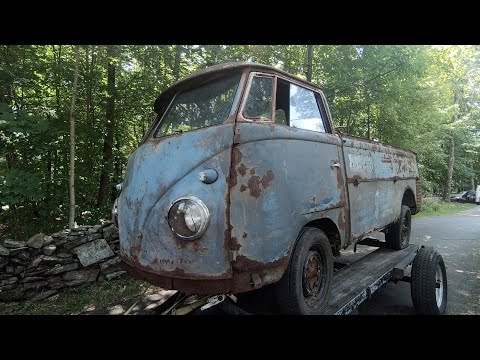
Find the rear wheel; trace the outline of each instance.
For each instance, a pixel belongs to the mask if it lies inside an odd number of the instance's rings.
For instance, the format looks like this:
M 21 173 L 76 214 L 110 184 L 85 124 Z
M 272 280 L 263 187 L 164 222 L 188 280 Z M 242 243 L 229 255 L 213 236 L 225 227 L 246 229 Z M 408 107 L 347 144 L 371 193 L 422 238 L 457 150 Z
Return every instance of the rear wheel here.
M 442 315 L 446 312 L 447 294 L 447 281 L 445 265 L 442 256 L 431 247 L 420 248 L 415 258 L 412 266 L 411 283 L 411 290 L 412 300 L 417 314 L 428 315 Z
M 330 296 L 333 274 L 333 256 L 330 243 L 324 232 L 316 228 L 308 228 L 302 232 L 296 244 L 288 266 L 283 277 L 275 286 L 275 291 L 278 304 L 280 308 L 281 312 L 288 314 L 311 315 L 318 315 L 323 313 L 327 307 Z
M 409 246 L 409 242 L 411 230 L 411 212 L 409 207 L 405 205 L 402 205 L 401 214 L 399 220 L 392 224 L 385 235 L 385 239 L 388 247 L 397 250 L 403 249 Z

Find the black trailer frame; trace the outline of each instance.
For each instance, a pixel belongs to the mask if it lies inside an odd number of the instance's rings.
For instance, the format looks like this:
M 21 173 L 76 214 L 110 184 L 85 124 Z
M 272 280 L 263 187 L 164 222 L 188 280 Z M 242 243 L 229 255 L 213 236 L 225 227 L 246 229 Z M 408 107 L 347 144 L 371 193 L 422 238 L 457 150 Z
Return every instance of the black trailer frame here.
M 325 314 L 330 315 L 347 315 L 354 311 L 358 306 L 366 300 L 371 298 L 372 294 L 378 290 L 389 281 L 397 282 L 402 281 L 411 282 L 410 274 L 406 272 L 406 268 L 413 262 L 421 246 L 417 245 L 411 244 L 406 248 L 401 250 L 388 249 L 385 242 L 370 238 L 367 238 L 356 244 L 379 248 L 367 255 L 335 272 L 333 277 L 332 292 L 331 300 Z
M 387 248 L 386 243 L 372 238 L 367 238 L 355 244 L 355 253 L 357 245 L 364 245 L 378 249 L 369 248 L 370 252 L 358 260 L 351 263 L 336 262 L 330 302 L 324 314 L 329 315 L 348 315 L 358 308 L 365 300 L 370 299 L 373 293 L 390 281 L 395 283 L 399 281 L 412 282 L 411 274 L 407 269 L 414 261 L 418 253 L 424 246 L 412 244 L 401 250 L 395 250 Z M 203 310 L 210 309 L 214 307 L 221 308 L 222 312 L 236 315 L 251 314 L 235 304 L 238 299 L 232 295 L 220 295 L 199 297 L 195 295 L 187 296 L 181 293 L 177 293 L 155 310 L 156 314 L 167 315 L 181 315 L 191 313 L 199 313 Z M 436 283 L 431 285 L 438 288 L 440 284 Z M 223 306 L 217 307 L 220 303 Z M 204 313 L 211 313 L 210 311 Z

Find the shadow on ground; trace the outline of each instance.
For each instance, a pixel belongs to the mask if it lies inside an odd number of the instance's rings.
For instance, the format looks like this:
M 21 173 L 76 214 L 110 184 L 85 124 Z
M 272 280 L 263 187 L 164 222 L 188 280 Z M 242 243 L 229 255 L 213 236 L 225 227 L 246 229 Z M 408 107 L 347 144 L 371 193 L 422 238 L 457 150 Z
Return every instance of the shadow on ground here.
M 166 290 L 152 286 L 147 289 L 144 293 L 139 296 L 129 299 L 119 304 L 112 304 L 104 307 L 94 308 L 87 308 L 78 315 L 123 315 L 127 314 L 136 315 L 153 315 L 154 311 L 153 310 L 159 306 L 175 293 L 177 291 L 171 290 Z

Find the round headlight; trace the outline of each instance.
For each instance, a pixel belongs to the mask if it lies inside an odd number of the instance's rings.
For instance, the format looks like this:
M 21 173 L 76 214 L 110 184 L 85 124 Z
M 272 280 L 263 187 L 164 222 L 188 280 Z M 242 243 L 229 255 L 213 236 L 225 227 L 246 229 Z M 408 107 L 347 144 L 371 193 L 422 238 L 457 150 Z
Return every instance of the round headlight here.
M 205 204 L 200 199 L 193 197 L 189 197 L 181 198 L 175 201 L 170 208 L 168 214 L 168 222 L 174 234 L 178 237 L 184 240 L 194 240 L 202 236 L 205 232 L 209 223 L 210 215 L 209 211 Z

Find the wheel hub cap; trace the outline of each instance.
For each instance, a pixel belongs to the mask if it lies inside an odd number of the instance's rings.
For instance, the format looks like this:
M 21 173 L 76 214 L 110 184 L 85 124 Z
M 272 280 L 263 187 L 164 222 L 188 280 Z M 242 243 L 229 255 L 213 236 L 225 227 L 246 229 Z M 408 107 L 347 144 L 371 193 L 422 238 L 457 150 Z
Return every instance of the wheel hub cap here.
M 443 281 L 443 274 L 440 265 L 438 265 L 437 264 L 435 277 L 436 281 L 436 286 L 435 293 L 437 306 L 439 309 L 442 305 L 443 299 L 444 286 Z
M 317 294 L 321 284 L 321 262 L 320 255 L 315 251 L 310 251 L 308 255 L 304 266 L 303 277 L 303 287 L 305 296 L 314 296 Z

